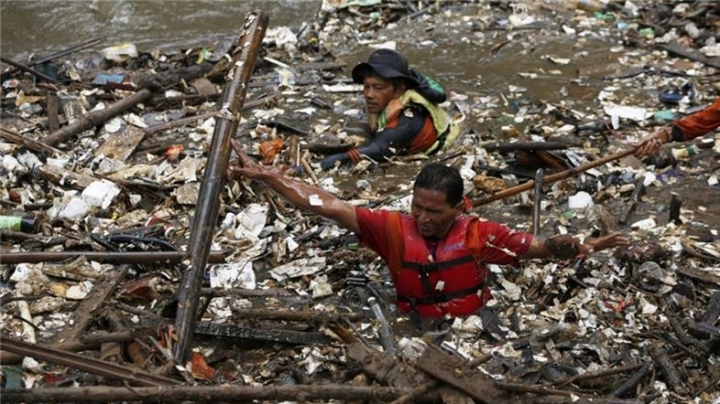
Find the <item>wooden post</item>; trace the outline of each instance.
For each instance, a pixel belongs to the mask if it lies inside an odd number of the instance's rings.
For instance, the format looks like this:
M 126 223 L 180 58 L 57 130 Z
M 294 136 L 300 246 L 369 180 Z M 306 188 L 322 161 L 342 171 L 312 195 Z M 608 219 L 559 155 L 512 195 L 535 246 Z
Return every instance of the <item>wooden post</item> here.
M 218 114 L 202 183 L 196 208 L 188 252 L 191 266 L 183 275 L 178 293 L 178 307 L 175 320 L 178 340 L 174 354 L 178 363 L 184 363 L 192 341 L 196 322 L 200 291 L 219 212 L 221 194 L 224 188 L 231 151 L 231 141 L 235 134 L 240 120 L 247 89 L 268 23 L 268 17 L 261 11 L 249 12 L 237 43 L 237 51 L 233 60 L 232 81 L 226 85 L 222 95 L 221 110 Z

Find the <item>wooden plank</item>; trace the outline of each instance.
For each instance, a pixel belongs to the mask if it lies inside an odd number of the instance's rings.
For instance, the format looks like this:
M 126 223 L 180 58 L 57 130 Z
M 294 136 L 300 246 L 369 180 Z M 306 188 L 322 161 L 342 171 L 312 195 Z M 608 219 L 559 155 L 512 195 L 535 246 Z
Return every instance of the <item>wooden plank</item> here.
M 392 387 L 402 388 L 415 387 L 432 381 L 425 374 L 397 359 L 370 347 L 361 342 L 355 342 L 348 347 L 347 354 L 349 358 L 359 362 L 362 366 L 365 372 L 377 380 L 381 381 Z
M 483 403 L 489 404 L 504 403 L 509 402 L 509 398 L 507 394 L 496 386 L 494 380 L 477 369 L 470 367 L 462 358 L 447 354 L 435 348 L 429 347 L 417 361 L 416 366 L 431 375 L 465 392 L 475 399 Z
M 56 343 L 60 343 L 77 340 L 85 331 L 89 325 L 97 316 L 103 304 L 114 292 L 118 285 L 124 278 L 128 271 L 128 266 L 114 267 L 101 275 L 95 283 L 91 291 L 80 304 L 69 320 L 66 326 L 56 337 Z
M 720 57 L 708 58 L 701 52 L 690 47 L 677 43 L 671 43 L 662 48 L 667 52 L 699 62 L 711 67 L 720 68 Z
M 94 153 L 95 157 L 102 155 L 114 160 L 124 162 L 134 151 L 145 136 L 145 131 L 129 124 L 125 129 L 111 134 L 108 138 Z

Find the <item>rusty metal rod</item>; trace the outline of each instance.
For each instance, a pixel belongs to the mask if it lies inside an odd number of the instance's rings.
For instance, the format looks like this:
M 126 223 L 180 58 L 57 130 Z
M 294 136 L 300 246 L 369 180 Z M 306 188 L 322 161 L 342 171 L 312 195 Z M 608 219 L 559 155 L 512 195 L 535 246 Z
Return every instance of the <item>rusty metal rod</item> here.
M 197 319 L 197 313 L 202 282 L 208 260 L 208 256 L 218 218 L 221 195 L 224 189 L 231 151 L 231 141 L 236 133 L 247 91 L 247 87 L 253 72 L 269 20 L 263 11 L 254 11 L 247 14 L 239 37 L 230 75 L 233 79 L 226 86 L 223 92 L 221 107 L 217 117 L 195 213 L 188 253 L 191 263 L 190 267 L 183 274 L 178 292 L 178 304 L 175 321 L 178 340 L 174 350 L 175 359 L 180 363 L 184 363 L 191 344 Z
M 63 251 L 58 252 L 20 252 L 0 253 L 0 264 L 38 263 L 43 262 L 55 262 L 84 257 L 89 261 L 93 261 L 112 264 L 135 264 L 168 263 L 173 264 L 181 262 L 185 257 L 185 253 L 181 251 L 131 252 Z M 215 264 L 225 262 L 225 254 L 220 251 L 214 251 L 209 253 L 208 261 Z
M 583 165 L 544 177 L 543 181 L 543 185 L 547 185 L 604 164 L 633 154 L 637 148 L 632 148 L 588 163 Z M 533 188 L 535 182 L 531 180 L 519 185 L 499 191 L 485 197 L 473 201 L 473 206 L 479 206 L 523 192 Z
M 181 384 L 179 381 L 162 376 L 155 375 L 136 368 L 129 368 L 113 363 L 107 362 L 73 353 L 52 349 L 3 336 L 2 341 L 2 350 L 34 358 L 34 359 L 75 368 L 90 373 L 106 377 L 123 380 L 145 386 L 164 386 Z

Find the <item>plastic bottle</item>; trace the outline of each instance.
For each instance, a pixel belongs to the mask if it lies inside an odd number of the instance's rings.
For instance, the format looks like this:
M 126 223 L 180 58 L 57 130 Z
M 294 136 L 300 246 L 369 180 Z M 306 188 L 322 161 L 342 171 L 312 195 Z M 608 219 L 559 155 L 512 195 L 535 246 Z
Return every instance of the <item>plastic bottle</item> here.
M 698 154 L 699 151 L 696 145 L 693 144 L 685 147 L 672 150 L 672 155 L 676 160 L 687 159 L 694 156 Z
M 31 233 L 35 231 L 36 225 L 36 219 L 19 216 L 0 216 L 0 230 L 20 231 L 22 232 Z

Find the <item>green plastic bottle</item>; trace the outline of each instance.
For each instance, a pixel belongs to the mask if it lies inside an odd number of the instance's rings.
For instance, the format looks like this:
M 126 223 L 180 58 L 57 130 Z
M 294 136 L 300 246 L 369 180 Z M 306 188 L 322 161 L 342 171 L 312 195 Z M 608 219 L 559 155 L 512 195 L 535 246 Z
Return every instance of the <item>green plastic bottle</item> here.
M 0 230 L 4 230 L 17 231 L 22 232 L 31 233 L 35 232 L 36 226 L 36 221 L 34 218 L 30 218 L 19 216 L 14 216 L 0 215 Z

